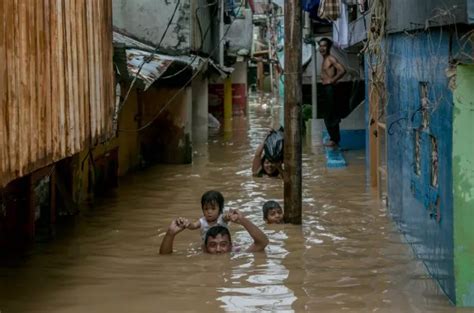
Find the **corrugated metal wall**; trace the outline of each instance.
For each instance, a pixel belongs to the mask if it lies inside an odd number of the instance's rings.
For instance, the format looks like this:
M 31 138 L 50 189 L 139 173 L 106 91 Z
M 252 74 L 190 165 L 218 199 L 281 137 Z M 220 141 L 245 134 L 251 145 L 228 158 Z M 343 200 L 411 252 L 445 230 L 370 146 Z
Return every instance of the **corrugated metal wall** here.
M 76 153 L 109 137 L 111 132 L 114 97 L 113 85 L 112 10 L 111 0 L 0 0 L 0 187 L 14 179 L 53 162 Z

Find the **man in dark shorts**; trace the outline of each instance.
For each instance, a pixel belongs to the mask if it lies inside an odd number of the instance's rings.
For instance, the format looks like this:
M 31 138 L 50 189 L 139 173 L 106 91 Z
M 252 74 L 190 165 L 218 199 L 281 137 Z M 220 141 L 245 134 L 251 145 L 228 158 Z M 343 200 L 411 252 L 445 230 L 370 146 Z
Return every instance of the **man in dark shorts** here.
M 321 75 L 320 75 L 323 87 L 323 92 L 326 102 L 326 114 L 324 118 L 325 125 L 330 137 L 329 141 L 324 144 L 327 146 L 334 147 L 338 146 L 340 139 L 340 132 L 339 125 L 341 121 L 340 115 L 335 98 L 335 85 L 344 75 L 346 71 L 343 65 L 333 56 L 330 53 L 333 42 L 327 38 L 322 38 L 318 43 L 319 47 L 319 51 L 323 57 L 323 61 L 321 67 Z

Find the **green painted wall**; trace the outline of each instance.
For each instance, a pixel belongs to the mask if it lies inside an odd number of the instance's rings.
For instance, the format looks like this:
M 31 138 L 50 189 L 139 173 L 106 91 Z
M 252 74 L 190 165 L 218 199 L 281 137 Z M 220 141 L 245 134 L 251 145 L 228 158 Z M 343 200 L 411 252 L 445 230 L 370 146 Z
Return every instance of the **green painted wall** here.
M 474 185 L 474 87 L 474 65 L 460 65 L 457 69 L 456 87 L 454 94 L 453 149 L 453 160 L 454 224 L 454 263 L 455 269 L 456 303 L 459 306 L 474 306 Z

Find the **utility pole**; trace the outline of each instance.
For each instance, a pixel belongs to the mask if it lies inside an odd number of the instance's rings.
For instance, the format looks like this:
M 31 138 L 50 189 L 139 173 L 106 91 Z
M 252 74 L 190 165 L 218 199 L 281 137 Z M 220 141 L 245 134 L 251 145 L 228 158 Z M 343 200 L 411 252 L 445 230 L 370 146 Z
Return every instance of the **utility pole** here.
M 285 24 L 285 111 L 284 121 L 285 123 L 284 138 L 284 169 L 285 173 L 284 178 L 284 216 L 286 222 L 294 224 L 302 224 L 302 140 L 301 136 L 302 118 L 301 110 L 302 98 L 302 9 L 300 0 L 286 0 L 284 16 Z

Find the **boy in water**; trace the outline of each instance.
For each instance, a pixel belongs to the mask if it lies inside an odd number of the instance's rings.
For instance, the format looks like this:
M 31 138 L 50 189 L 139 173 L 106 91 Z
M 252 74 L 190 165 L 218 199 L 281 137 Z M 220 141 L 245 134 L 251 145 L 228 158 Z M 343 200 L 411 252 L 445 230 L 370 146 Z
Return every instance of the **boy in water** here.
M 201 200 L 201 204 L 203 215 L 200 219 L 192 223 L 188 223 L 184 226 L 188 229 L 193 230 L 200 228 L 201 232 L 201 236 L 203 241 L 205 240 L 206 232 L 213 226 L 219 225 L 227 228 L 227 224 L 229 220 L 229 215 L 223 214 L 224 202 L 224 198 L 222 194 L 218 191 L 210 190 L 203 194 Z
M 263 217 L 266 223 L 269 224 L 280 224 L 284 222 L 283 217 L 283 211 L 280 205 L 275 201 L 271 200 L 266 202 L 265 202 L 262 209 L 263 213 Z

